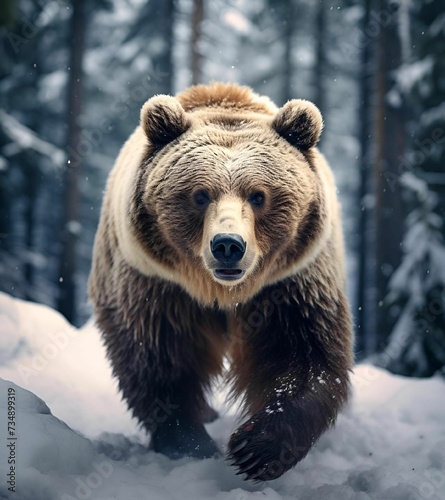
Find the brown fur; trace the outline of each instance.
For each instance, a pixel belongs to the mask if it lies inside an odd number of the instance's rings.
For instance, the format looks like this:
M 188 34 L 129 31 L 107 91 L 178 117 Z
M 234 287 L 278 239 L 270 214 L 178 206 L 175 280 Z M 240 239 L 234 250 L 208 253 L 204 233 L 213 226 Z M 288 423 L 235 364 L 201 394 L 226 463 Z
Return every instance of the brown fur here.
M 331 171 L 316 146 L 323 125 L 320 113 L 310 102 L 293 100 L 279 110 L 269 101 L 252 93 L 247 87 L 219 84 L 190 88 L 176 97 L 158 96 L 145 103 L 141 113 L 141 125 L 123 147 L 109 180 L 96 240 L 89 291 L 120 388 L 135 416 L 153 432 L 154 449 L 175 456 L 171 449 L 177 447 L 181 453 L 210 456 L 215 450 L 199 419 L 209 410 L 204 396 L 212 378 L 222 373 L 224 354 L 232 361 L 229 376 L 235 396 L 244 398 L 247 420 L 231 437 L 228 452 L 235 465 L 251 479 L 262 480 L 277 478 L 305 456 L 316 439 L 332 424 L 348 396 L 348 371 L 352 364 L 352 327 L 344 289 L 345 283 L 340 215 Z M 230 286 L 213 277 L 209 243 L 216 233 L 238 233 L 247 243 L 244 278 Z M 195 190 L 207 190 L 208 204 L 202 209 L 192 203 Z M 169 401 L 174 406 L 163 419 L 156 419 L 159 402 Z M 251 205 L 249 196 L 260 190 L 266 200 L 262 206 Z
M 232 113 L 236 110 L 247 110 L 272 115 L 271 107 L 273 107 L 272 103 L 266 98 L 258 96 L 252 92 L 250 88 L 233 84 L 215 83 L 209 86 L 199 85 L 191 87 L 185 91 L 178 94 L 177 99 L 181 104 L 185 111 L 192 111 L 198 108 L 217 108 L 219 114 L 224 107 Z

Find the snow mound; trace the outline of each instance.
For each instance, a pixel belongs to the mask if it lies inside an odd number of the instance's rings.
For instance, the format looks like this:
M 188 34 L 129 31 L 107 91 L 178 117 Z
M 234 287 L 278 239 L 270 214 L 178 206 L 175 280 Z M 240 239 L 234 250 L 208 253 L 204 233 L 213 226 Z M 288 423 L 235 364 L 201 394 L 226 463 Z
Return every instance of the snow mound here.
M 173 461 L 146 449 L 147 439 L 128 412 L 117 391 L 99 334 L 91 323 L 78 330 L 69 325 L 60 315 L 47 307 L 25 302 L 0 293 L 0 375 L 4 380 L 0 380 L 0 498 L 27 500 L 119 499 L 124 500 L 148 499 L 153 500 L 274 500 L 285 499 L 316 500 L 390 500 L 445 499 L 445 382 L 439 378 L 423 380 L 398 377 L 369 365 L 357 365 L 353 378 L 354 396 L 350 405 L 339 417 L 335 429 L 325 434 L 303 462 L 276 481 L 255 485 L 244 482 L 223 459 Z M 222 417 L 208 426 L 209 432 L 222 448 L 237 424 L 236 416 L 223 408 L 216 397 Z

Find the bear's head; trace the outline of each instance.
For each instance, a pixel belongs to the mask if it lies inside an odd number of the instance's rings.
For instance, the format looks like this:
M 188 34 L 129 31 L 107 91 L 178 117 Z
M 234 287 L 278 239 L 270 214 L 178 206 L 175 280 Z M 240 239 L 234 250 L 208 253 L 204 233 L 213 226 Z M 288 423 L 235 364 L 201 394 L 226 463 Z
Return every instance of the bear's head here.
M 133 232 L 153 266 L 145 274 L 155 274 L 179 284 L 200 302 L 227 307 L 249 299 L 263 287 L 295 273 L 320 245 L 329 226 L 328 220 L 326 178 L 321 166 L 322 158 L 315 147 L 322 129 L 322 119 L 319 111 L 311 102 L 293 99 L 279 109 L 265 98 L 256 95 L 247 88 L 234 85 L 215 84 L 211 86 L 195 86 L 176 97 L 156 95 L 144 105 L 141 112 L 141 125 L 146 141 L 146 155 L 138 171 L 130 209 Z

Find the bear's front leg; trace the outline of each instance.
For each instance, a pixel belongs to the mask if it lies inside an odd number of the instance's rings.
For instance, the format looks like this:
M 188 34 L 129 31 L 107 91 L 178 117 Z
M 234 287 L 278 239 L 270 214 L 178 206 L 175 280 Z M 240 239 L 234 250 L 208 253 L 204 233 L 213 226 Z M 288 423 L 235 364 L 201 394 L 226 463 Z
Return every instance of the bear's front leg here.
M 238 428 L 231 437 L 228 447 L 228 457 L 240 474 L 245 473 L 248 479 L 259 481 L 276 479 L 304 458 L 317 439 L 334 423 L 338 412 L 348 399 L 349 371 L 353 363 L 352 346 L 352 329 L 348 305 L 342 292 L 338 290 L 328 296 L 319 289 L 312 291 L 295 279 L 267 289 L 256 300 L 240 309 L 232 324 L 233 339 L 232 352 L 233 369 L 231 374 L 235 394 L 244 395 L 246 408 L 251 417 Z
M 200 306 L 178 286 L 157 279 L 144 277 L 126 265 L 120 272 L 120 286 L 115 296 L 103 305 L 96 302 L 96 320 L 103 333 L 104 342 L 112 365 L 114 375 L 118 378 L 119 387 L 133 414 L 151 435 L 151 448 L 172 458 L 187 456 L 203 458 L 219 454 L 218 448 L 206 431 L 202 420 L 212 418 L 212 410 L 205 399 L 212 377 L 219 375 L 223 367 L 223 356 L 226 343 L 226 331 L 225 316 L 213 308 Z

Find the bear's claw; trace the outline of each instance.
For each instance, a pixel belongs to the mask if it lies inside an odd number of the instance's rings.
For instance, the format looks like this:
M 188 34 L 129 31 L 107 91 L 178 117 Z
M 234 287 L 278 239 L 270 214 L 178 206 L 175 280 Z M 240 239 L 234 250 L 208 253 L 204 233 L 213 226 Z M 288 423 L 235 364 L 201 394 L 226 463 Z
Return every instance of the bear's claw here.
M 240 465 L 246 462 L 251 459 L 254 454 L 251 452 L 246 455 L 247 456 L 241 457 L 241 458 L 237 460 L 237 465 Z
M 244 466 L 243 470 L 245 471 L 249 471 L 251 469 L 255 467 L 259 464 L 260 460 L 261 459 L 256 459 L 258 460 L 253 460 L 255 461 L 246 466 Z
M 233 454 L 237 453 L 243 448 L 247 445 L 248 441 L 247 439 L 243 441 L 237 446 L 232 449 L 231 450 L 231 454 Z
M 299 461 L 304 455 L 299 454 L 296 447 L 290 447 L 290 438 L 284 430 L 285 426 L 278 426 L 276 421 L 272 423 L 264 419 L 262 414 L 257 414 L 255 418 L 242 425 L 231 437 L 228 448 L 228 457 L 232 464 L 237 470 L 236 475 L 246 474 L 245 479 L 257 482 L 272 480 L 279 477 Z M 268 432 L 269 423 L 274 430 L 281 429 L 281 432 Z

